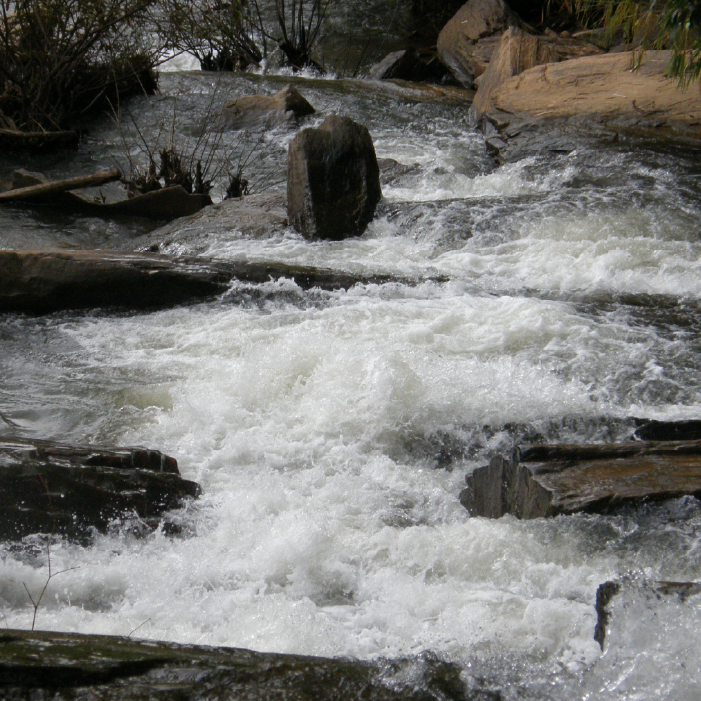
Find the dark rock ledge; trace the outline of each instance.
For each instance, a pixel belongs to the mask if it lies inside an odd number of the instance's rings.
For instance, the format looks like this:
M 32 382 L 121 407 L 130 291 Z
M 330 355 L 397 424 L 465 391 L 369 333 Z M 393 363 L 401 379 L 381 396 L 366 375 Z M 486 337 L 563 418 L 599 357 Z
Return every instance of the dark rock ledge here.
M 62 535 L 82 540 L 94 530 L 106 531 L 111 523 L 126 516 L 137 516 L 144 527 L 157 527 L 163 512 L 182 506 L 189 499 L 197 497 L 201 491 L 197 484 L 180 476 L 176 460 L 158 451 L 139 448 L 103 448 L 92 446 L 75 446 L 47 441 L 18 438 L 1 438 L 0 446 L 0 540 L 19 540 L 26 536 L 38 533 Z
M 304 290 L 316 287 L 327 290 L 346 289 L 360 283 L 409 282 L 387 275 L 364 276 L 318 268 L 277 263 L 260 263 L 225 261 L 194 257 L 179 257 L 150 253 L 98 250 L 59 250 L 53 251 L 0 251 L 0 312 L 46 313 L 66 309 L 96 308 L 116 306 L 134 309 L 145 309 L 175 305 L 224 293 L 234 279 L 255 285 L 282 278 L 290 278 Z
M 260 701 L 410 701 L 495 701 L 501 697 L 499 692 L 476 689 L 468 691 L 460 678 L 459 668 L 427 656 L 412 660 L 372 663 L 350 660 L 256 652 L 231 648 L 215 648 L 159 642 L 138 641 L 120 637 L 6 630 L 0 632 L 0 696 L 4 699 L 31 699 L 35 701 L 55 701 L 99 698 L 103 701 L 133 701 L 144 699 L 152 701 L 192 701 L 206 699 Z
M 527 519 L 580 512 L 604 512 L 625 503 L 675 498 L 687 495 L 701 496 L 701 440 L 685 441 L 645 441 L 606 445 L 537 445 L 518 448 L 508 457 L 495 456 L 488 466 L 478 468 L 466 476 L 467 488 L 460 493 L 460 500 L 471 515 L 497 518 L 510 513 L 518 518 Z

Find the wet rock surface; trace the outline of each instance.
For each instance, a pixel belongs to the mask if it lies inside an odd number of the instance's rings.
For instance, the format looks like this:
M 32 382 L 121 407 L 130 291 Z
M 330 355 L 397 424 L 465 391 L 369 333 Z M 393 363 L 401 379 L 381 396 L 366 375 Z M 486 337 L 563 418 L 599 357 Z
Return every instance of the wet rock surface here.
M 486 690 L 467 690 L 461 680 L 459 667 L 428 657 L 414 661 L 368 663 L 351 660 L 256 652 L 232 648 L 214 648 L 104 636 L 4 630 L 0 636 L 0 694 L 3 698 L 43 700 L 98 698 L 108 701 L 129 701 L 138 699 L 167 700 L 175 698 L 185 701 L 208 698 L 256 701 L 352 701 L 356 699 L 368 701 L 486 701 L 500 698 L 499 693 Z
M 372 219 L 377 205 L 382 197 L 377 159 L 371 136 L 367 128 L 346 117 L 332 116 L 326 118 L 318 129 L 306 129 L 299 133 L 290 144 L 288 158 L 287 201 L 290 224 L 307 238 L 338 240 L 362 234 Z
M 617 596 L 635 590 L 659 601 L 663 599 L 674 599 L 683 604 L 693 597 L 701 595 L 701 582 L 651 581 L 645 581 L 637 582 L 628 577 L 618 580 L 611 580 L 603 583 L 597 588 L 595 608 L 597 616 L 597 621 L 594 633 L 594 640 L 598 643 L 603 651 L 607 635 L 610 631 L 612 615 L 611 604 Z
M 0 443 L 0 540 L 18 540 L 35 533 L 48 533 L 76 538 L 86 537 L 94 530 L 105 531 L 112 522 L 125 516 L 138 517 L 146 525 L 156 527 L 163 512 L 180 507 L 188 500 L 201 494 L 197 483 L 181 478 L 176 460 L 158 451 L 139 448 L 105 448 L 94 446 L 76 446 L 47 441 L 18 438 L 1 438 Z
M 141 251 L 180 252 L 184 250 L 191 254 L 202 254 L 210 247 L 210 236 L 262 238 L 284 231 L 288 224 L 285 194 L 273 192 L 249 195 L 241 198 L 228 199 L 210 206 L 191 216 L 182 218 L 141 237 L 133 239 L 126 244 L 131 248 Z
M 303 289 L 315 287 L 328 290 L 345 289 L 359 283 L 387 283 L 395 279 L 386 275 L 364 276 L 307 266 L 297 266 L 280 263 L 255 263 L 213 260 L 205 258 L 168 256 L 155 253 L 139 253 L 119 251 L 0 251 L 0 312 L 21 312 L 39 314 L 66 309 L 117 307 L 144 309 L 164 307 L 212 297 L 225 292 L 233 280 L 257 284 L 288 277 Z
M 521 520 L 581 512 L 604 512 L 626 503 L 701 494 L 701 441 L 673 441 L 669 442 L 637 442 L 609 445 L 537 445 L 516 449 L 509 458 L 494 457 L 488 466 L 476 469 L 466 477 L 467 488 L 460 493 L 460 500 L 471 515 L 497 518 L 510 513 Z

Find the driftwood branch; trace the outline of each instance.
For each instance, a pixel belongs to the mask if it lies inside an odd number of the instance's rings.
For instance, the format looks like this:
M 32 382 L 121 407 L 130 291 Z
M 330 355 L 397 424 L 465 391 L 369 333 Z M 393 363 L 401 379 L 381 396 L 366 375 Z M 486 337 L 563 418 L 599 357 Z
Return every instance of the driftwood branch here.
M 117 167 L 87 176 L 82 176 L 56 181 L 48 182 L 8 191 L 0 194 L 0 204 L 50 196 L 77 189 L 101 185 L 121 178 L 121 172 Z

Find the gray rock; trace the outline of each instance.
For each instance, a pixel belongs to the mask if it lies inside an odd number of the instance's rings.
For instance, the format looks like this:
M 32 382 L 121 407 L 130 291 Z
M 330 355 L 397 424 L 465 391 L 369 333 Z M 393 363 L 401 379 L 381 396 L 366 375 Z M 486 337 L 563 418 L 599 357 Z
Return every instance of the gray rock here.
M 291 143 L 289 148 L 287 177 L 288 217 L 291 224 L 306 237 L 337 240 L 362 234 L 372 219 L 377 205 L 382 197 L 377 160 L 372 140 L 367 128 L 346 117 L 331 116 L 326 118 L 318 129 L 306 129 L 300 132 Z
M 487 466 L 479 468 L 466 476 L 467 488 L 460 493 L 460 500 L 471 515 L 497 518 L 510 513 L 521 520 L 581 512 L 602 512 L 624 503 L 666 499 L 690 495 L 701 495 L 701 441 L 671 441 L 667 442 L 636 442 L 608 445 L 539 445 L 518 449 L 508 458 L 497 456 Z
M 123 448 L 109 449 L 92 446 L 75 446 L 46 441 L 4 437 L 0 442 L 0 540 L 19 540 L 26 536 L 38 533 L 47 533 L 77 538 L 89 535 L 92 530 L 105 531 L 111 522 L 126 516 L 136 516 L 145 524 L 155 526 L 163 512 L 182 506 L 185 500 L 199 496 L 201 490 L 196 483 L 180 478 L 176 459 L 156 451 L 139 448 Z
M 237 129 L 249 127 L 264 123 L 287 120 L 306 116 L 314 113 L 315 109 L 292 85 L 288 85 L 273 96 L 253 95 L 238 98 L 222 108 L 222 116 L 227 127 Z

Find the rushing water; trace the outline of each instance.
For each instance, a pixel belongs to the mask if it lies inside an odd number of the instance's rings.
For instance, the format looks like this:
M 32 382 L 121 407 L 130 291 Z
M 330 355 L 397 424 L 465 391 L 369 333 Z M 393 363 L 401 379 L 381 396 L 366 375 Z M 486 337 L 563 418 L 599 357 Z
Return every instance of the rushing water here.
M 250 241 L 238 232 L 208 237 L 207 254 L 218 258 L 296 262 L 354 271 L 449 277 L 449 282 L 360 286 L 341 293 L 302 292 L 287 280 L 254 288 L 236 284 L 219 300 L 154 313 L 62 313 L 39 318 L 10 315 L 0 317 L 0 410 L 27 436 L 156 447 L 177 457 L 185 477 L 201 482 L 205 496 L 178 515 L 184 535 L 137 537 L 119 528 L 87 548 L 58 542 L 51 551 L 54 569 L 75 568 L 54 578 L 37 620 L 41 629 L 138 635 L 145 638 L 358 658 L 412 656 L 428 651 L 464 666 L 466 683 L 500 687 L 505 698 L 602 699 L 699 698 L 699 602 L 653 597 L 647 581 L 701 579 L 701 508 L 694 498 L 634 509 L 612 516 L 579 516 L 533 521 L 470 519 L 457 500 L 466 472 L 522 436 L 558 441 L 624 440 L 633 430 L 628 417 L 701 418 L 701 395 L 698 153 L 620 142 L 605 146 L 583 140 L 577 150 L 496 167 L 466 117 L 466 105 L 425 101 L 418 91 L 356 82 L 297 79 L 297 86 L 319 110 L 311 125 L 330 113 L 345 114 L 369 126 L 379 156 L 417 167 L 385 186 L 382 209 L 364 237 L 343 242 L 307 242 L 291 230 Z M 195 139 L 206 111 L 238 95 L 279 90 L 281 78 L 213 78 L 195 73 L 165 75 L 155 107 L 133 102 L 133 118 L 153 137 L 153 111 L 169 111 L 177 95 L 179 130 Z M 0 244 L 4 247 L 124 247 L 147 226 L 3 209 Z M 38 591 L 46 580 L 46 551 L 30 544 L 1 549 L 0 612 L 8 627 L 29 627 L 33 615 L 24 586 Z M 264 134 L 224 135 L 224 146 L 257 152 L 246 167 L 259 188 L 283 188 L 286 147 L 296 128 L 283 126 Z M 119 153 L 119 130 L 106 119 L 68 159 L 37 155 L 31 166 L 55 173 L 93 170 Z M 628 576 L 626 593 L 613 601 L 612 628 L 604 654 L 593 640 L 595 592 L 600 582 Z

